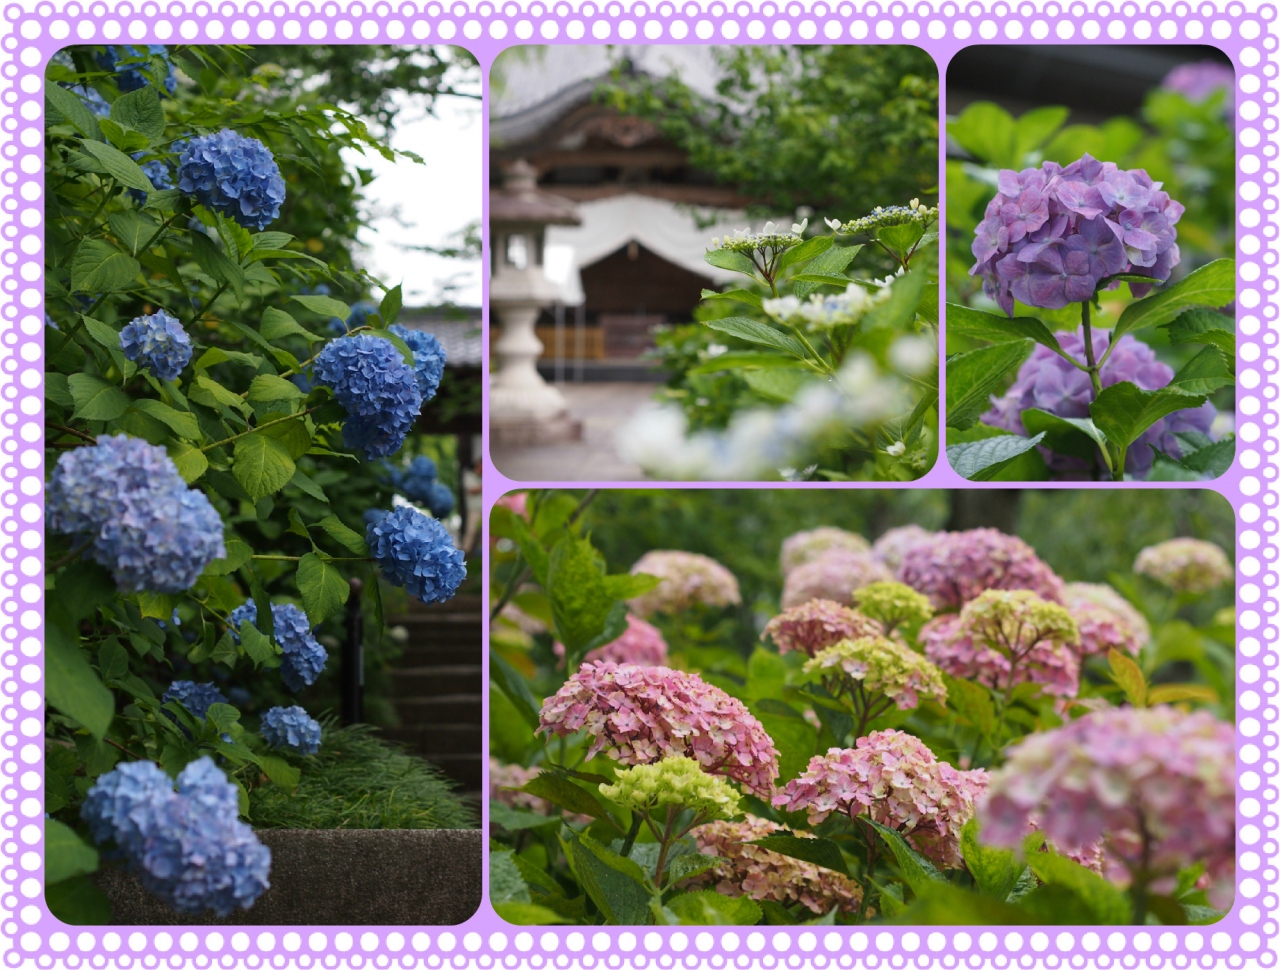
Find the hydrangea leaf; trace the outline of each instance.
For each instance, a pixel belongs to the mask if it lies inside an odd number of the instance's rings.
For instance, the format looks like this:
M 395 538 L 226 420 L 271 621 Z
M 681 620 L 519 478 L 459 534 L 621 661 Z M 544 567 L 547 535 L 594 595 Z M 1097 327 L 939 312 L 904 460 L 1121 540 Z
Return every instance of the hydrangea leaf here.
M 123 186 L 146 193 L 153 191 L 154 187 L 138 163 L 118 149 L 108 143 L 91 140 L 85 140 L 80 143 L 82 148 L 99 161 L 107 173 Z
M 682 894 L 671 899 L 664 906 L 664 911 L 675 916 L 680 925 L 724 925 L 751 926 L 759 922 L 764 915 L 758 904 L 746 896 L 729 897 L 712 890 L 702 890 Z
M 771 835 L 750 843 L 780 854 L 807 862 L 849 876 L 846 860 L 837 843 L 826 838 L 804 838 L 791 835 Z
M 149 84 L 135 90 L 123 94 L 111 104 L 110 119 L 120 125 L 134 130 L 142 134 L 151 142 L 159 141 L 164 136 L 165 122 L 164 115 L 156 89 Z
M 1045 433 L 1041 432 L 1031 437 L 1012 435 L 1001 435 L 972 442 L 951 445 L 947 446 L 947 458 L 956 473 L 972 481 L 987 481 L 1006 465 L 1038 445 L 1045 438 Z
M 594 794 L 562 777 L 544 769 L 518 790 L 533 795 L 570 812 L 588 815 L 594 818 L 612 820 L 606 808 Z
M 506 922 L 515 925 L 536 926 L 570 924 L 575 921 L 541 905 L 517 901 L 495 902 L 493 907 L 498 916 Z
M 297 571 L 296 580 L 308 620 L 315 626 L 327 619 L 338 614 L 344 607 L 350 592 L 349 584 L 341 575 L 336 566 L 323 560 L 312 552 L 300 559 Z
M 665 876 L 666 886 L 672 886 L 683 880 L 697 876 L 721 865 L 724 861 L 721 857 L 704 855 L 697 853 L 690 853 L 678 856 L 670 861 Z
M 301 336 L 309 342 L 316 342 L 324 339 L 302 327 L 291 315 L 282 310 L 272 307 L 268 307 L 263 312 L 259 328 L 262 336 L 269 341 L 274 341 L 290 336 Z
M 170 457 L 182 478 L 187 484 L 191 484 L 198 480 L 208 469 L 208 461 L 203 452 L 197 446 L 185 441 L 178 441 L 166 446 Z
M 236 263 L 220 250 L 209 236 L 202 232 L 195 232 L 190 235 L 192 254 L 201 269 L 219 283 L 231 286 L 237 297 L 242 299 L 245 280 L 244 272 Z
M 1172 386 L 1153 391 L 1142 390 L 1132 382 L 1123 381 L 1104 388 L 1089 408 L 1094 423 L 1111 443 L 1126 447 L 1156 422 L 1174 411 L 1201 406 L 1207 398 L 1203 395 L 1188 393 Z
M 609 923 L 616 925 L 647 925 L 650 921 L 650 902 L 652 898 L 648 877 L 637 863 L 614 852 L 589 837 L 570 832 L 563 841 L 579 883 Z
M 131 402 L 131 408 L 147 415 L 161 422 L 182 438 L 193 441 L 202 439 L 199 424 L 194 414 L 182 411 L 154 399 L 143 398 Z
M 803 345 L 795 338 L 759 321 L 744 317 L 728 317 L 705 321 L 708 327 L 719 332 L 723 332 L 747 341 L 780 350 L 802 360 L 808 357 Z
M 779 753 L 779 767 L 778 784 L 783 784 L 797 777 L 804 772 L 817 749 L 817 730 L 801 718 L 781 716 L 758 710 L 757 717 L 766 733 L 773 741 Z
M 1169 385 L 1185 392 L 1195 394 L 1209 394 L 1221 387 L 1233 384 L 1235 379 L 1224 355 L 1216 346 L 1206 346 L 1174 375 Z
M 806 240 L 782 253 L 776 262 L 775 272 L 779 275 L 789 267 L 812 259 L 831 249 L 834 243 L 834 236 L 828 235 L 819 235 Z
M 1020 162 L 1015 153 L 1017 134 L 1017 125 L 1010 113 L 994 103 L 983 101 L 976 101 L 967 106 L 956 119 L 947 123 L 947 131 L 961 147 L 978 159 L 998 167 L 1017 168 Z
M 1015 905 L 944 883 L 935 883 L 916 894 L 916 900 L 889 921 L 899 925 L 939 925 L 970 926 L 981 925 L 1004 926 L 1042 924 L 1044 920 Z
M 512 902 L 531 903 L 531 898 L 528 886 L 514 860 L 514 852 L 510 849 L 490 852 L 489 869 L 489 892 L 490 900 L 493 904 Z
M 791 401 L 800 390 L 812 380 L 812 374 L 808 370 L 794 367 L 777 367 L 742 371 L 741 376 L 751 389 L 768 401 L 785 403 Z
M 230 733 L 233 726 L 239 722 L 241 713 L 228 703 L 212 703 L 207 709 L 205 715 L 206 719 L 221 733 Z
M 301 771 L 281 758 L 270 755 L 256 755 L 254 760 L 272 783 L 287 791 L 291 791 L 296 788 L 301 778 Z
M 351 313 L 351 308 L 346 304 L 333 298 L 320 295 L 295 295 L 290 298 L 299 303 L 307 309 L 324 317 L 335 317 L 345 322 Z
M 1044 445 L 1054 451 L 1092 461 L 1099 452 L 1109 461 L 1106 437 L 1089 418 L 1064 418 L 1033 407 L 1021 411 L 1021 419 L 1028 433 L 1033 435 L 1044 432 Z
M 1182 448 L 1182 456 L 1178 463 L 1189 469 L 1206 474 L 1210 478 L 1218 477 L 1226 472 L 1234 461 L 1235 451 L 1235 435 L 1228 435 L 1216 442 L 1210 441 L 1191 444 L 1189 434 L 1174 434 Z
M 94 738 L 102 740 L 116 713 L 114 699 L 85 658 L 75 638 L 54 622 L 46 625 L 45 655 L 46 699 L 50 705 L 81 724 Z
M 386 326 L 392 325 L 396 320 L 403 306 L 402 286 L 398 284 L 386 292 L 379 305 L 378 313 Z
M 197 373 L 195 380 L 195 386 L 190 391 L 190 398 L 197 403 L 217 409 L 221 406 L 234 408 L 242 413 L 247 414 L 251 409 L 245 400 L 205 374 Z
M 289 380 L 270 374 L 260 374 L 252 379 L 246 398 L 253 403 L 283 402 L 296 401 L 305 396 L 299 388 Z
M 68 386 L 75 404 L 74 416 L 85 420 L 108 421 L 120 418 L 132 403 L 120 388 L 98 377 L 84 373 L 69 375 Z
M 753 306 L 758 309 L 762 309 L 763 299 L 759 294 L 752 291 L 743 289 L 734 289 L 723 293 L 704 288 L 701 292 L 701 299 L 726 300 L 741 302 Z
M 1028 153 L 1044 145 L 1065 123 L 1070 113 L 1069 108 L 1058 106 L 1044 106 L 1024 112 L 1016 121 L 1013 148 L 1014 158 L 1020 163 Z
M 930 861 L 914 850 L 899 832 L 870 819 L 863 819 L 874 828 L 893 855 L 905 882 L 918 894 L 926 890 L 931 884 L 946 881 Z
M 1229 361 L 1233 361 L 1236 353 L 1235 321 L 1230 317 L 1213 310 L 1202 308 L 1194 308 L 1182 312 L 1174 320 L 1162 325 L 1171 344 L 1199 343 L 1217 347 Z
M 946 397 L 946 418 L 948 426 L 964 430 L 974 424 L 982 412 L 990 405 L 990 395 L 1001 389 L 1008 375 L 1017 370 L 1030 354 L 1034 346 L 1034 341 L 1025 339 L 1002 343 L 949 358 L 947 362 Z
M 1172 286 L 1127 306 L 1121 315 L 1112 337 L 1113 345 L 1125 334 L 1133 330 L 1162 325 L 1173 320 L 1185 309 L 1192 307 L 1206 307 L 1213 308 L 1223 306 L 1235 299 L 1236 281 L 1236 268 L 1234 259 L 1218 259 L 1199 268 Z
M 604 584 L 604 563 L 599 554 L 588 541 L 567 535 L 555 544 L 550 554 L 547 571 L 549 598 L 558 638 L 565 646 L 570 662 L 604 629 L 610 609 L 619 597 L 610 595 Z
M 150 140 L 147 136 L 127 126 L 122 125 L 108 118 L 99 120 L 100 129 L 105 136 L 109 144 L 125 153 L 135 153 L 145 149 L 149 146 Z
M 285 247 L 296 238 L 291 234 L 277 231 L 255 233 L 252 237 L 253 249 L 277 250 Z
M 253 433 L 235 443 L 234 462 L 233 473 L 236 479 L 253 501 L 274 494 L 290 480 L 295 471 L 295 464 L 285 443 L 261 433 Z
M 704 254 L 704 261 L 715 267 L 737 272 L 755 278 L 756 269 L 750 258 L 740 253 L 731 250 L 717 249 L 709 251 Z
M 947 704 L 985 738 L 993 737 L 998 723 L 989 691 L 984 687 L 972 681 L 943 674 L 948 689 Z
M 878 329 L 902 330 L 914 322 L 917 309 L 926 288 L 932 285 L 936 291 L 936 284 L 929 284 L 926 273 L 920 269 L 893 279 L 890 295 L 884 302 L 876 304 L 863 318 L 862 329 L 869 332 Z
M 492 681 L 511 703 L 530 727 L 537 728 L 540 723 L 539 714 L 540 704 L 531 692 L 525 679 L 496 651 L 490 650 L 490 676 Z
M 99 862 L 99 853 L 85 842 L 69 827 L 56 819 L 45 819 L 45 881 L 50 884 L 97 871 Z
M 205 572 L 212 575 L 220 576 L 229 575 L 251 561 L 253 553 L 252 548 L 242 540 L 237 537 L 230 535 L 225 538 L 226 558 L 216 560 L 207 566 Z
M 387 340 L 395 346 L 408 366 L 412 369 L 415 361 L 413 351 L 403 339 L 391 331 L 384 329 L 376 329 L 371 331 L 369 335 Z
M 57 84 L 51 83 L 45 85 L 46 100 L 54 110 L 47 117 L 48 124 L 55 124 L 64 119 L 83 136 L 90 139 L 98 139 L 102 137 L 98 121 L 77 95 Z
M 93 295 L 117 292 L 133 283 L 141 271 L 141 267 L 137 260 L 121 251 L 104 239 L 85 239 L 79 246 L 72 260 L 70 270 L 71 291 Z
M 1148 702 L 1148 687 L 1141 668 L 1130 658 L 1113 648 L 1108 653 L 1111 675 L 1114 681 L 1121 687 L 1130 703 L 1136 707 L 1145 707 Z
M 354 554 L 361 556 L 368 555 L 368 548 L 364 538 L 341 522 L 336 516 L 331 514 L 320 520 L 317 525 L 332 538 Z
M 1059 354 L 1066 357 L 1055 335 L 1041 320 L 1031 317 L 1010 318 L 960 305 L 948 303 L 946 307 L 946 334 L 996 343 L 1002 343 L 1030 338 Z
M 1026 867 L 1011 850 L 981 845 L 979 838 L 979 825 L 976 818 L 971 818 L 964 826 L 961 832 L 961 848 L 965 863 L 979 889 L 984 893 L 996 899 L 1005 900 L 1017 885 Z
M 498 825 L 509 832 L 514 832 L 560 824 L 561 820 L 559 816 L 547 816 L 521 809 L 515 809 L 495 800 L 489 800 L 489 821 Z
M 1047 885 L 1029 893 L 1022 903 L 1029 908 L 1037 906 L 1032 897 L 1039 895 L 1058 899 L 1065 894 L 1079 904 L 1089 917 L 1080 921 L 1104 925 L 1123 925 L 1131 922 L 1131 906 L 1124 891 L 1072 860 L 1050 851 L 1028 853 L 1027 862 L 1038 878 Z M 1042 892 L 1047 888 L 1059 891 L 1048 893 Z
M 257 667 L 277 657 L 279 652 L 272 644 L 270 637 L 261 632 L 253 624 L 246 620 L 240 623 L 239 631 L 242 653 L 250 659 Z
M 905 261 L 916 245 L 924 237 L 924 226 L 918 222 L 910 222 L 905 224 L 883 226 L 875 231 L 875 239 L 901 261 Z
M 753 351 L 731 351 L 709 359 L 687 371 L 692 375 L 713 373 L 732 370 L 750 370 L 783 367 L 795 368 L 803 365 L 792 357 L 772 353 Z
M 847 286 L 848 279 L 842 275 L 862 248 L 862 244 L 849 246 L 833 246 L 813 259 L 805 268 L 802 277 L 821 276 L 836 278 L 840 281 L 838 285 Z M 821 284 L 807 281 L 799 276 L 792 278 L 792 293 L 797 297 L 803 299 Z
M 129 253 L 136 256 L 144 246 L 156 237 L 159 226 L 154 220 L 134 209 L 128 209 L 118 213 L 110 213 L 107 218 L 113 234 L 117 240 Z

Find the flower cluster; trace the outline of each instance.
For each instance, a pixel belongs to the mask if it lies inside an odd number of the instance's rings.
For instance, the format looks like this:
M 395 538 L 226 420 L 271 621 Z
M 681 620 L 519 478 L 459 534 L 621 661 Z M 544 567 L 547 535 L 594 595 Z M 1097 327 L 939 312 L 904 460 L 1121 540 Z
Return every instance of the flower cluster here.
M 191 138 L 179 157 L 178 187 L 182 192 L 192 194 L 198 202 L 211 211 L 224 214 L 244 228 L 262 231 L 278 216 L 285 197 L 285 182 L 270 150 L 260 141 L 225 128 L 216 133 Z
M 971 248 L 976 262 L 970 273 L 984 277 L 984 292 L 1013 317 L 1015 299 L 1029 306 L 1053 309 L 1090 300 L 1107 277 L 1129 273 L 1166 281 L 1179 259 L 1175 225 L 1185 210 L 1141 169 L 1121 170 L 1112 162 L 1100 162 L 1087 154 L 1064 168 L 1051 160 L 1022 171 L 1000 170 L 997 194 L 988 205 Z M 1131 283 L 1134 296 L 1145 296 L 1151 284 Z
M 541 707 L 539 732 L 566 736 L 583 729 L 592 739 L 588 759 L 605 749 L 611 758 L 625 765 L 648 764 L 677 754 L 694 758 L 706 771 L 730 777 L 764 798 L 770 794 L 778 771 L 778 752 L 761 724 L 738 699 L 705 682 L 696 674 L 664 668 L 604 662 L 584 665 Z
M 1206 593 L 1231 580 L 1234 574 L 1233 566 L 1222 548 L 1211 542 L 1184 537 L 1177 538 L 1142 549 L 1136 559 L 1133 568 L 1136 573 L 1150 577 L 1176 593 Z
M 141 70 L 151 68 L 149 63 L 135 63 L 120 68 L 120 61 L 159 56 L 164 61 L 167 71 L 162 83 L 165 92 L 171 96 L 176 92 L 177 79 L 170 61 L 167 48 L 163 45 L 150 45 L 139 47 L 130 45 L 122 47 L 108 46 L 95 58 L 103 70 L 116 74 L 116 85 L 123 94 L 146 87 L 149 82 Z
M 638 616 L 647 617 L 657 613 L 677 614 L 694 606 L 721 607 L 741 603 L 741 595 L 736 578 L 723 565 L 704 555 L 674 550 L 654 550 L 644 554 L 631 568 L 632 575 L 653 575 L 661 580 L 652 590 L 628 601 L 629 609 Z
M 664 666 L 668 658 L 668 646 L 660 631 L 650 623 L 629 613 L 626 618 L 627 628 L 618 638 L 600 647 L 591 650 L 584 655 L 583 662 L 610 662 L 620 664 L 634 664 L 642 666 Z M 558 641 L 553 644 L 553 653 L 562 660 L 565 655 L 564 645 Z
M 271 748 L 284 749 L 307 755 L 318 753 L 321 742 L 321 726 L 300 706 L 283 707 L 275 706 L 262 715 L 260 723 L 260 732 L 264 740 Z
M 126 358 L 149 370 L 157 378 L 163 380 L 175 380 L 192 357 L 192 348 L 189 336 L 176 317 L 162 309 L 153 314 L 139 316 L 124 327 L 120 334 L 121 349 Z
M 206 719 L 208 708 L 216 703 L 227 704 L 227 699 L 213 683 L 198 683 L 190 681 L 173 681 L 161 697 L 161 704 L 176 700 L 193 717 L 200 720 Z M 163 713 L 172 720 L 176 720 L 169 711 Z
M 1190 714 L 1165 705 L 1145 709 L 1121 708 L 1093 712 L 1054 730 L 1029 735 L 1010 749 L 1004 766 L 992 774 L 987 794 L 980 808 L 984 840 L 1000 845 L 1017 846 L 1025 833 L 1028 818 L 1033 812 L 1046 835 L 1065 850 L 1072 851 L 1104 839 L 1107 857 L 1121 860 L 1134 874 L 1145 868 L 1147 875 L 1168 876 L 1201 860 L 1212 879 L 1230 878 L 1235 866 L 1235 756 L 1234 727 L 1201 710 Z
M 927 543 L 933 539 L 936 533 L 915 524 L 910 524 L 888 529 L 877 538 L 872 547 L 873 555 L 890 569 L 896 572 L 901 566 L 904 557 L 909 550 Z
M 813 658 L 819 651 L 843 640 L 880 636 L 884 632 L 880 623 L 849 607 L 827 599 L 813 599 L 788 609 L 772 618 L 763 630 L 762 638 L 772 640 L 781 655 L 797 650 Z
M 691 885 L 711 885 L 720 893 L 730 897 L 746 896 L 759 901 L 770 900 L 785 905 L 798 902 L 814 913 L 822 915 L 837 909 L 843 913 L 856 912 L 862 897 L 862 889 L 856 882 L 829 869 L 769 850 L 752 842 L 772 835 L 789 832 L 784 826 L 748 813 L 742 821 L 715 821 L 692 832 L 699 853 L 723 859 L 715 868 L 691 881 Z M 808 837 L 808 833 L 795 832 L 798 837 Z
M 437 478 L 437 467 L 431 459 L 421 455 L 415 457 L 405 469 L 391 468 L 390 484 L 400 494 L 411 501 L 427 507 L 434 518 L 441 519 L 447 517 L 456 506 L 452 489 Z
M 155 190 L 165 190 L 174 188 L 172 173 L 167 163 L 158 159 L 147 161 L 142 161 L 146 153 L 138 152 L 131 155 L 134 160 L 138 162 L 144 174 Z M 130 199 L 140 206 L 146 205 L 148 193 L 138 189 L 130 188 L 127 192 Z
M 221 918 L 230 915 L 237 906 L 247 910 L 269 886 L 270 850 L 261 844 L 251 828 L 239 820 L 237 789 L 207 756 L 189 764 L 178 776 L 176 793 L 170 779 L 152 761 L 127 762 L 98 777 L 88 792 L 80 812 L 97 844 L 113 841 L 146 888 L 181 913 L 198 913 L 208 909 Z
M 735 230 L 733 235 L 721 238 L 713 237 L 711 250 L 725 250 L 749 255 L 757 251 L 775 254 L 798 245 L 802 240 L 802 235 L 807 227 L 807 219 L 801 223 L 793 225 L 789 233 L 771 221 L 765 223 L 759 233 L 752 234 L 749 227 Z
M 327 651 L 314 637 L 305 613 L 291 604 L 272 604 L 271 609 L 275 641 L 280 645 L 283 654 L 280 672 L 286 687 L 295 693 L 316 682 L 328 659 Z M 246 622 L 256 626 L 258 617 L 256 602 L 251 599 L 232 611 L 228 618 L 232 634 L 238 641 L 240 624 Z
M 121 590 L 175 593 L 189 589 L 209 563 L 225 556 L 222 521 L 204 493 L 188 488 L 164 449 L 125 435 L 101 436 L 95 445 L 76 449 L 61 455 L 47 488 L 48 527 L 56 532 L 74 535 L 81 542 L 90 542 L 90 556 L 111 570 Z
M 882 228 L 894 226 L 914 224 L 926 229 L 939 219 L 939 208 L 922 205 L 918 199 L 913 199 L 908 206 L 900 206 L 876 207 L 871 214 L 842 224 L 833 219 L 826 220 L 829 227 L 842 234 L 849 235 L 864 233 L 871 234 Z
M 985 770 L 960 771 L 937 759 L 919 739 L 897 730 L 884 730 L 859 739 L 853 749 L 834 748 L 812 758 L 806 771 L 772 798 L 773 806 L 790 812 L 807 810 L 810 825 L 816 825 L 835 812 L 853 817 L 864 816 L 902 833 L 915 849 L 942 867 L 959 868 L 963 863 L 959 845 L 960 830 L 973 815 L 976 800 L 986 787 L 987 777 Z
M 784 540 L 781 547 L 781 570 L 784 576 L 797 567 L 812 561 L 831 550 L 840 549 L 858 553 L 870 552 L 870 544 L 860 535 L 840 528 L 826 526 L 793 534 Z
M 350 446 L 363 452 L 367 460 L 384 457 L 398 451 L 417 418 L 422 407 L 422 397 L 414 371 L 405 362 L 398 349 L 389 340 L 364 333 L 331 341 L 316 357 L 313 368 L 317 381 L 332 388 L 335 397 L 348 413 L 348 419 L 344 426 L 344 438 Z
M 824 331 L 840 326 L 857 324 L 872 308 L 888 299 L 891 294 L 891 285 L 886 284 L 870 292 L 859 284 L 851 282 L 843 293 L 831 294 L 813 294 L 804 300 L 792 295 L 763 300 L 763 309 L 766 314 L 783 323 L 813 331 Z
M 410 346 L 414 359 L 414 370 L 423 401 L 428 402 L 436 395 L 447 361 L 447 355 L 444 348 L 435 335 L 422 330 L 411 329 L 399 324 L 393 324 L 387 329 Z
M 403 506 L 367 526 L 365 539 L 371 555 L 381 568 L 383 577 L 428 604 L 447 601 L 453 596 L 466 576 L 465 557 L 445 527 L 438 521 L 411 507 Z
M 947 690 L 939 670 L 928 660 L 899 641 L 885 637 L 868 636 L 839 642 L 820 651 L 803 666 L 805 674 L 825 677 L 834 675 L 856 682 L 863 692 L 887 696 L 901 710 L 909 710 L 918 706 L 921 696 L 945 704 Z
M 787 609 L 815 599 L 826 599 L 852 606 L 854 591 L 869 584 L 893 579 L 887 569 L 868 552 L 861 553 L 836 548 L 791 571 L 785 578 L 781 601 L 782 608 Z
M 1112 648 L 1136 656 L 1149 641 L 1151 636 L 1150 627 L 1145 617 L 1111 586 L 1104 584 L 1076 582 L 1066 584 L 1064 591 L 1064 602 L 1078 629 L 1078 648 L 1082 657 L 1098 654 L 1107 654 Z
M 330 319 L 327 330 L 335 336 L 341 336 L 346 334 L 350 331 L 368 325 L 368 319 L 370 315 L 378 313 L 379 309 L 377 305 L 367 300 L 361 300 L 351 305 L 346 320 L 335 316 Z M 329 295 L 330 290 L 326 284 L 320 284 L 311 291 L 318 295 Z
M 854 598 L 859 610 L 884 626 L 886 630 L 891 631 L 901 626 L 919 624 L 931 618 L 934 611 L 928 598 L 902 583 L 890 581 L 869 584 L 854 591 Z
M 936 533 L 930 541 L 914 546 L 905 553 L 898 574 L 899 580 L 929 597 L 936 610 L 957 609 L 987 589 L 1027 589 L 1036 592 L 1041 598 L 1055 602 L 1061 602 L 1063 582 L 1024 540 L 988 527 L 964 531 Z
M 656 810 L 674 806 L 679 810 L 688 810 L 705 819 L 728 819 L 738 814 L 740 794 L 723 778 L 704 772 L 697 761 L 682 755 L 674 755 L 654 763 L 638 764 L 617 772 L 612 785 L 600 784 L 599 791 L 602 796 L 629 810 L 651 816 Z
M 1088 418 L 1094 395 L 1089 375 L 1045 346 L 1037 345 L 1028 359 L 1021 365 L 1014 381 L 1002 397 L 991 396 L 992 408 L 980 418 L 985 424 L 1026 436 L 1021 412 L 1032 407 L 1063 418 Z M 1126 472 L 1143 475 L 1151 468 L 1156 448 L 1177 459 L 1183 452 L 1175 435 L 1188 432 L 1208 433 L 1217 410 L 1207 401 L 1201 407 L 1176 411 L 1156 421 L 1129 446 L 1126 456 Z M 1129 335 L 1123 336 L 1099 372 L 1103 388 L 1127 381 L 1144 390 L 1157 390 L 1169 384 L 1175 374 L 1172 367 L 1158 360 L 1151 347 Z M 1083 459 L 1064 455 L 1040 448 L 1051 470 L 1085 474 L 1091 465 Z M 1085 362 L 1083 327 L 1073 332 L 1056 334 L 1063 350 L 1083 366 Z M 1108 348 L 1111 336 L 1105 331 L 1092 332 L 1094 360 L 1102 360 Z
M 1221 90 L 1224 95 L 1223 109 L 1225 116 L 1230 122 L 1234 117 L 1235 73 L 1231 66 L 1212 60 L 1183 64 L 1176 67 L 1165 76 L 1161 86 L 1167 90 L 1177 92 L 1193 103 L 1202 103 Z

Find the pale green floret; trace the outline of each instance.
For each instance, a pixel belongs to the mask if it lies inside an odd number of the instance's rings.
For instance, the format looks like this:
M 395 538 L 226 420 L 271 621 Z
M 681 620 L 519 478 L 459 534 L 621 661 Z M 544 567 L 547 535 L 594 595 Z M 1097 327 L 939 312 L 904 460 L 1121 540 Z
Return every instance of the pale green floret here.
M 804 673 L 825 678 L 836 677 L 853 681 L 854 692 L 863 703 L 854 706 L 867 706 L 874 711 L 876 704 L 868 705 L 866 695 L 883 695 L 904 711 L 918 706 L 921 697 L 945 703 L 947 690 L 940 671 L 927 659 L 899 641 L 885 637 L 864 637 L 853 640 L 843 640 L 819 652 L 803 666 Z
M 647 816 L 668 805 L 690 810 L 703 822 L 719 819 L 729 819 L 739 814 L 739 793 L 722 777 L 705 773 L 696 760 L 677 755 L 656 763 L 637 765 L 616 773 L 614 785 L 600 785 L 600 795 L 617 804 Z
M 931 207 L 921 205 L 918 199 L 913 199 L 908 206 L 899 206 L 877 207 L 871 214 L 845 223 L 837 228 L 833 220 L 828 220 L 828 225 L 841 234 L 848 235 L 863 233 L 873 233 L 880 228 L 915 223 L 926 229 L 939 218 L 939 210 L 937 206 Z
M 881 623 L 887 632 L 901 626 L 922 623 L 933 616 L 934 611 L 928 598 L 905 584 L 892 581 L 873 583 L 854 591 L 853 595 L 859 611 Z
M 1045 600 L 1030 590 L 987 590 L 964 606 L 960 616 L 965 628 L 973 637 L 985 640 L 988 645 L 1010 657 L 1020 657 L 1038 643 L 1047 642 L 1067 645 L 1079 642 L 1079 633 L 1075 621 L 1065 607 Z
M 722 249 L 745 254 L 749 254 L 758 251 L 776 254 L 800 244 L 803 239 L 802 235 L 807 225 L 807 219 L 800 224 L 792 226 L 792 231 L 788 232 L 768 221 L 759 233 L 751 233 L 749 228 L 736 230 L 732 236 L 716 237 L 712 239 L 712 250 Z

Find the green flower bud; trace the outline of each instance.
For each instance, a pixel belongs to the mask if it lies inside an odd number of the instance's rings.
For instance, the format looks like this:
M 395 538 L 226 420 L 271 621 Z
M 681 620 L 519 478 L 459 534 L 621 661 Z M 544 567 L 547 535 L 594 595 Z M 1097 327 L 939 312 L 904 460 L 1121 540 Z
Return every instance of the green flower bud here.
M 933 608 L 928 598 L 903 583 L 890 581 L 873 583 L 855 590 L 853 594 L 858 610 L 882 623 L 888 631 L 903 625 L 922 623 L 933 616 Z
M 665 806 L 691 810 L 709 820 L 730 818 L 739 814 L 739 794 L 724 778 L 705 773 L 696 760 L 677 755 L 656 763 L 637 765 L 616 773 L 614 785 L 600 785 L 599 793 L 611 801 L 628 809 L 648 815 Z

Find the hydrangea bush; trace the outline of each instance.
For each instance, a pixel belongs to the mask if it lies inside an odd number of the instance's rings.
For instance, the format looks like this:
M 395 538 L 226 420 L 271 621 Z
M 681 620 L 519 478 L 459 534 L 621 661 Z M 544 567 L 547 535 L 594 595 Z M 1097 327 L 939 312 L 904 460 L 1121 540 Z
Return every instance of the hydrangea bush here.
M 48 65 L 46 136 L 50 199 L 46 268 L 47 745 L 46 806 L 51 871 L 66 875 L 47 888 L 50 908 L 66 922 L 110 922 L 109 906 L 86 873 L 113 860 L 132 868 L 146 887 L 182 913 L 225 915 L 252 905 L 269 884 L 270 855 L 250 829 L 250 799 L 269 789 L 288 799 L 322 747 L 322 725 L 309 713 L 330 658 L 319 637 L 341 631 L 355 579 L 360 579 L 365 642 L 376 649 L 384 633 L 381 597 L 384 584 L 433 603 L 451 598 L 467 574 L 463 555 L 438 517 L 451 514 L 454 497 L 406 486 L 405 502 L 366 531 L 364 513 L 391 505 L 391 491 L 372 459 L 396 455 L 440 383 L 446 356 L 435 336 L 398 325 L 401 293 L 354 268 L 338 240 L 354 238 L 353 211 L 361 176 L 340 162 L 347 149 L 395 158 L 356 115 L 280 82 L 279 66 L 250 69 L 242 48 L 70 47 Z M 385 294 L 356 322 L 348 302 L 376 289 Z M 324 327 L 332 316 L 351 323 L 335 338 Z
M 884 543 L 832 528 L 803 533 L 839 538 L 823 557 L 847 557 L 850 574 L 877 549 L 897 548 L 895 578 L 857 587 L 849 604 L 816 597 L 793 605 L 784 600 L 801 542 L 786 538 L 768 592 L 755 597 L 753 614 L 669 592 L 652 620 L 663 636 L 662 664 L 601 656 L 616 642 L 614 613 L 632 630 L 627 587 L 642 576 L 611 574 L 580 520 L 594 497 L 534 491 L 504 500 L 490 520 L 499 552 L 491 587 L 495 617 L 518 604 L 524 635 L 491 642 L 491 899 L 499 915 L 515 924 L 752 925 L 908 923 L 1185 925 L 1213 923 L 1230 906 L 1235 857 L 1233 692 L 1221 666 L 1194 661 L 1194 680 L 1183 680 L 1196 642 L 1231 640 L 1215 608 L 1230 594 L 1227 552 L 1203 540 L 1178 539 L 1140 551 L 1129 570 L 1067 582 L 1027 542 L 991 528 L 950 533 L 896 529 Z M 757 639 L 748 656 L 727 645 L 745 623 Z M 640 559 L 657 573 L 672 552 L 660 549 Z

